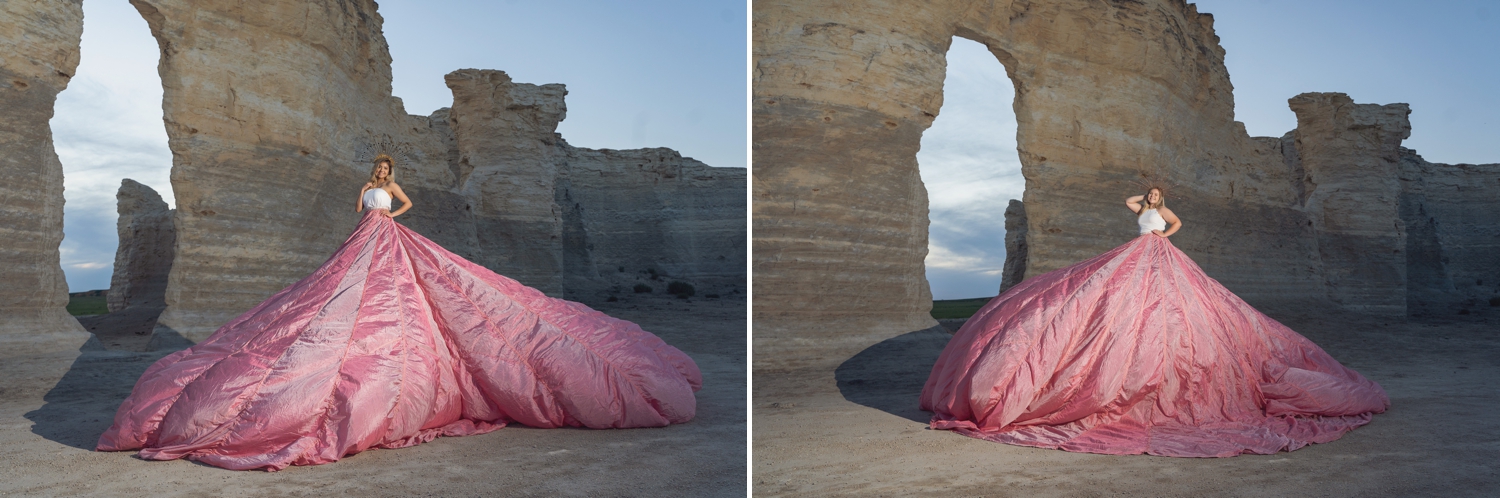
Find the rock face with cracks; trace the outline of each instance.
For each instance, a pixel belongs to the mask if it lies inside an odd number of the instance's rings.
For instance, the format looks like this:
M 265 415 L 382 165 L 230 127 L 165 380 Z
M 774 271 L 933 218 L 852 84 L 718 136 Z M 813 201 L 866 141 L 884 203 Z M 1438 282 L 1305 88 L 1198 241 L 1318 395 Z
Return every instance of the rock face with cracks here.
M 1036 276 L 1101 253 L 1136 236 L 1134 217 L 1121 202 L 1137 192 L 1134 181 L 1150 176 L 1177 184 L 1167 201 L 1185 222 L 1172 241 L 1225 286 L 1263 310 L 1326 304 L 1389 317 L 1406 317 L 1406 234 L 1402 225 L 1399 145 L 1409 132 L 1406 106 L 1355 104 L 1343 94 L 1306 94 L 1290 99 L 1300 126 L 1285 137 L 1250 137 L 1234 118 L 1232 88 L 1210 14 L 1177 0 L 1117 2 L 948 0 L 913 4 L 770 1 L 754 3 L 752 25 L 754 176 L 755 351 L 758 366 L 770 368 L 828 365 L 882 339 L 933 325 L 922 263 L 926 253 L 927 203 L 915 156 L 922 133 L 941 111 L 946 52 L 955 35 L 980 42 L 1004 65 L 1015 87 L 1017 141 L 1025 183 L 1025 276 Z
M 108 311 L 113 312 L 134 306 L 163 307 L 168 275 L 172 264 L 175 239 L 173 227 L 173 212 L 154 189 L 130 179 L 124 179 L 117 195 L 118 218 L 117 222 L 118 244 L 107 301 Z
M 163 299 L 167 307 L 156 323 L 156 335 L 196 340 L 319 266 L 355 226 L 358 187 L 368 179 L 372 157 L 384 152 L 396 158 L 395 177 L 415 204 L 399 221 L 466 258 L 556 296 L 597 296 L 617 291 L 622 278 L 600 268 L 636 265 L 690 282 L 736 290 L 744 288 L 744 253 L 723 250 L 720 235 L 737 231 L 744 242 L 744 169 L 710 168 L 669 150 L 601 151 L 571 147 L 556 134 L 557 123 L 565 117 L 564 86 L 517 84 L 500 71 L 461 70 L 447 76 L 455 104 L 427 116 L 409 115 L 391 92 L 390 57 L 373 0 L 271 0 L 250 8 L 231 0 L 132 0 L 160 46 L 164 118 L 173 160 L 171 178 L 178 208 L 171 216 L 176 239 Z M 53 102 L 76 66 L 82 23 L 81 2 L 7 2 L 0 10 L 0 41 L 10 54 L 0 61 L 8 116 L 0 122 L 5 171 L 13 180 L 4 187 L 7 238 L 23 242 L 0 253 L 10 294 L 0 301 L 6 331 L 79 330 L 64 310 L 67 298 L 56 252 L 61 236 L 62 173 L 51 145 L 48 124 Z M 136 295 L 135 265 L 146 265 L 147 253 L 124 255 L 125 297 Z M 564 231 L 580 245 L 570 250 Z M 700 212 L 683 206 L 714 206 Z
M 1024 280 L 1027 257 L 1026 235 L 1027 231 L 1025 208 L 1024 204 L 1019 200 L 1011 199 L 1004 214 L 1006 231 L 1005 242 L 1006 257 L 1002 268 L 1002 282 L 998 292 L 1002 293 Z
M 59 261 L 59 245 L 63 237 L 63 169 L 53 147 L 50 121 L 57 95 L 66 88 L 78 64 L 83 12 L 80 0 L 61 1 L 12 1 L 0 3 L 0 109 L 5 109 L 0 128 L 0 216 L 0 283 L 0 340 L 55 336 L 69 343 L 87 337 L 79 323 L 65 311 L 68 290 Z

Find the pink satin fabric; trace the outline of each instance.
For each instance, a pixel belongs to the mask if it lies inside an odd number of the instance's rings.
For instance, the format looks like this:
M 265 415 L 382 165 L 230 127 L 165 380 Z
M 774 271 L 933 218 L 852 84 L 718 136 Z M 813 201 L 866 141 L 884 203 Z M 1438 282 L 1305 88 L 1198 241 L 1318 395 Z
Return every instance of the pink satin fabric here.
M 1307 339 L 1251 307 L 1207 275 L 1181 251 L 1157 235 L 1146 234 L 1094 258 L 1026 280 L 989 302 L 956 333 L 934 366 L 921 396 L 921 408 L 934 412 L 931 428 L 953 430 L 972 437 L 1010 444 L 1104 454 L 1146 454 L 1182 457 L 1226 457 L 1246 453 L 1269 454 L 1335 440 L 1390 406 L 1382 387 L 1345 367 Z
M 534 427 L 626 428 L 663 426 L 692 420 L 702 376 L 691 358 L 633 323 L 613 318 L 578 303 L 553 298 L 456 256 L 374 210 L 368 210 L 353 234 L 321 268 L 235 319 L 198 344 L 160 359 L 143 374 L 96 447 L 102 451 L 140 449 L 139 457 L 151 460 L 186 458 L 225 468 L 279 470 L 289 465 L 325 464 L 367 449 L 409 447 L 438 437 L 482 434 L 515 422 Z

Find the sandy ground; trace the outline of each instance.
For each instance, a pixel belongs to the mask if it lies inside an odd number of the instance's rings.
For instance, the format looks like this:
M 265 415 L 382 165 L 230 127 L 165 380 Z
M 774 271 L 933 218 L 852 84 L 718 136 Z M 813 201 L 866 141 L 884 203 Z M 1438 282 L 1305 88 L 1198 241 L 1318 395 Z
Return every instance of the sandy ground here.
M 1274 316 L 1323 347 L 1341 362 L 1383 385 L 1393 400 L 1391 410 L 1339 440 L 1279 454 L 1206 459 L 1081 454 L 998 444 L 925 428 L 929 414 L 918 409 L 916 400 L 930 368 L 952 334 L 940 328 L 906 334 L 869 347 L 829 371 L 755 371 L 753 399 L 753 487 L 755 496 L 830 495 L 1047 496 L 1500 496 L 1500 323 L 1393 323 L 1355 317 Z
M 589 303 L 603 312 L 638 323 L 689 354 L 702 369 L 705 381 L 698 395 L 698 414 L 693 422 L 662 428 L 620 430 L 542 429 L 513 426 L 480 436 L 443 438 L 411 448 L 367 451 L 328 465 L 289 468 L 279 472 L 231 471 L 181 460 L 162 462 L 142 461 L 131 452 L 102 453 L 90 451 L 142 371 L 166 352 L 62 350 L 51 354 L 17 354 L 0 351 L 0 495 L 221 496 L 321 496 L 342 494 L 369 496 L 744 496 L 746 482 L 745 299 L 683 301 L 670 298 L 632 295 L 617 303 Z

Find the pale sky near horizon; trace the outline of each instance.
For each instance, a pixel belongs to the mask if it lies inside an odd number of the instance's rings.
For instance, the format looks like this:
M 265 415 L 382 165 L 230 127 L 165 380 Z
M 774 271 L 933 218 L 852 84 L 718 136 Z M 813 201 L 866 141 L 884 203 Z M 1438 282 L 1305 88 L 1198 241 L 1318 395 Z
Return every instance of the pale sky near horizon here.
M 1358 103 L 1409 103 L 1412 135 L 1402 143 L 1432 162 L 1484 164 L 1500 162 L 1500 94 L 1493 89 L 1500 76 L 1500 2 L 1474 1 L 1397 2 L 1393 1 L 1206 0 L 1195 2 L 1200 12 L 1212 13 L 1234 90 L 1236 120 L 1244 122 L 1251 136 L 1281 136 L 1297 126 L 1286 100 L 1303 92 L 1342 92 Z M 1015 145 L 1014 90 L 1000 63 L 979 43 L 956 38 L 949 53 L 944 106 L 924 137 L 918 159 L 930 199 L 931 222 L 927 274 L 935 299 L 986 297 L 997 293 L 1004 256 L 1004 210 L 1010 199 L 1020 199 L 1025 186 Z
M 411 114 L 425 115 L 452 102 L 442 76 L 461 68 L 500 69 L 519 82 L 566 84 L 568 114 L 557 130 L 575 147 L 622 149 L 665 146 L 716 167 L 747 167 L 746 5 L 743 1 L 528 2 L 468 0 L 381 0 L 378 7 L 392 57 L 393 91 Z M 51 129 L 65 175 L 64 239 L 60 247 L 61 261 L 71 292 L 108 288 L 117 244 L 115 194 L 122 178 L 131 178 L 157 190 L 169 205 L 174 205 L 169 178 L 171 159 L 162 118 L 157 46 L 140 14 L 125 0 L 86 0 L 80 65 L 68 88 L 59 94 Z

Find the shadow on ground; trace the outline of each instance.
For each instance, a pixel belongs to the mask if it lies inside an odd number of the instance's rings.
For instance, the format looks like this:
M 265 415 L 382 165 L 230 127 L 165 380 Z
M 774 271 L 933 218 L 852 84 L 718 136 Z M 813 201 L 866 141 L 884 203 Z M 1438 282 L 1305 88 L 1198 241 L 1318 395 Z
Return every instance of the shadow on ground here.
M 933 366 L 953 334 L 941 326 L 931 328 L 904 334 L 873 345 L 842 363 L 835 371 L 835 378 L 841 394 L 848 401 L 921 423 L 928 423 L 931 414 L 919 409 L 919 396 Z
M 146 369 L 158 359 L 187 345 L 186 339 L 167 341 L 178 346 L 155 351 L 139 352 L 105 350 L 93 341 L 81 348 L 79 355 L 57 384 L 43 396 L 44 406 L 25 414 L 25 418 L 33 422 L 32 432 L 46 439 L 75 448 L 93 450 L 100 436 L 112 423 L 116 410 L 130 393 L 136 381 Z

